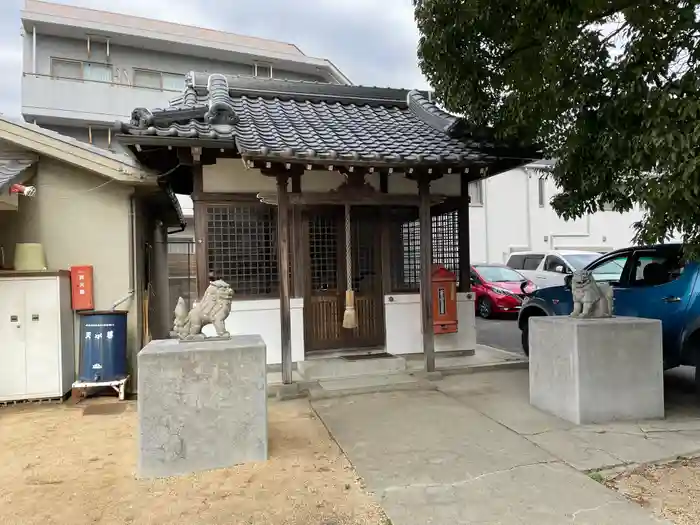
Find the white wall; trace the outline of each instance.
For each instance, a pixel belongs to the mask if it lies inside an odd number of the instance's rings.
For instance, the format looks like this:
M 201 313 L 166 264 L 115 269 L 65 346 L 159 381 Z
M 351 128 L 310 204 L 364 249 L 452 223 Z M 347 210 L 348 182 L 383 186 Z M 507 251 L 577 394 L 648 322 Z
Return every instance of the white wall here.
M 395 294 L 386 296 L 384 301 L 386 325 L 386 352 L 394 355 L 423 353 L 422 340 L 420 294 Z M 474 297 L 472 293 L 457 293 L 457 310 L 458 332 L 451 334 L 438 334 L 434 336 L 436 352 L 475 350 L 476 346 L 476 335 Z
M 31 183 L 37 186 L 37 196 L 31 199 L 20 199 L 18 212 L 2 212 L 13 215 L 12 235 L 0 240 L 6 247 L 6 262 L 11 261 L 15 242 L 38 242 L 43 245 L 49 270 L 68 270 L 71 266 L 90 265 L 94 267 L 94 292 L 95 310 L 108 310 L 114 302 L 123 297 L 133 288 L 130 255 L 130 197 L 134 189 L 114 182 L 106 184 L 104 179 L 86 171 L 75 168 L 43 156 L 39 161 L 35 176 Z M 136 300 L 132 299 L 119 307 L 129 311 L 128 324 L 128 354 L 132 359 L 138 350 L 138 319 L 140 308 Z M 76 364 L 78 358 L 76 347 Z
M 539 174 L 517 169 L 488 178 L 484 183 L 484 200 L 483 217 L 472 221 L 472 246 L 479 246 L 472 253 L 472 261 L 505 262 L 510 252 L 520 250 L 578 249 L 612 250 L 629 246 L 634 238 L 633 223 L 641 219 L 643 213 L 638 209 L 623 214 L 610 211 L 600 212 L 572 221 L 566 221 L 558 216 L 549 203 L 550 199 L 557 193 L 557 188 L 551 179 L 545 179 L 544 206 L 539 206 Z M 474 224 L 479 220 L 483 220 L 483 227 L 479 228 Z
M 257 300 L 233 301 L 231 312 L 225 322 L 226 329 L 233 335 L 241 335 L 260 334 L 267 347 L 267 364 L 281 364 L 280 299 L 263 299 Z M 303 299 L 299 298 L 290 299 L 291 321 L 292 362 L 304 361 L 304 330 Z M 213 325 L 208 325 L 201 331 L 208 336 L 215 336 L 215 331 Z

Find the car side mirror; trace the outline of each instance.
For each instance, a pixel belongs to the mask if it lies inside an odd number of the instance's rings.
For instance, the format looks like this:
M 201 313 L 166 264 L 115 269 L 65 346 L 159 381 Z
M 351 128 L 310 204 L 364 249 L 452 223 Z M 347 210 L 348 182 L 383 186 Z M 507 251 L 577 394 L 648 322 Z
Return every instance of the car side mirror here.
M 520 287 L 521 293 L 525 295 L 529 295 L 528 291 L 526 291 L 526 289 L 531 283 L 527 280 L 525 280 L 521 282 Z
M 564 266 L 560 265 L 556 265 L 558 266 L 555 266 L 555 272 L 560 273 L 565 273 L 565 269 Z
M 566 289 L 571 290 L 572 285 L 572 281 L 573 275 L 569 274 L 570 275 L 566 275 L 564 279 L 564 285 Z

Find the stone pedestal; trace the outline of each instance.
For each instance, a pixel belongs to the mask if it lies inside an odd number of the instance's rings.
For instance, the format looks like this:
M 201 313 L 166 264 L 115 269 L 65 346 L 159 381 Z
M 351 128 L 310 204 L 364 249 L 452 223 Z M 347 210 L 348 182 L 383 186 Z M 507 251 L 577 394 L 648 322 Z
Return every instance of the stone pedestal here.
M 530 361 L 529 366 L 530 403 L 540 409 L 577 424 L 600 423 L 623 420 L 656 419 L 664 417 L 662 334 L 661 321 L 629 317 L 616 317 L 604 319 L 586 319 L 556 316 L 552 317 L 530 317 L 529 322 Z
M 150 342 L 138 355 L 138 398 L 139 442 L 138 477 L 163 477 L 231 466 L 251 461 L 266 460 L 268 455 L 267 432 L 267 400 L 266 347 L 261 336 L 235 336 L 227 340 L 191 342 L 180 342 L 176 340 L 158 340 Z

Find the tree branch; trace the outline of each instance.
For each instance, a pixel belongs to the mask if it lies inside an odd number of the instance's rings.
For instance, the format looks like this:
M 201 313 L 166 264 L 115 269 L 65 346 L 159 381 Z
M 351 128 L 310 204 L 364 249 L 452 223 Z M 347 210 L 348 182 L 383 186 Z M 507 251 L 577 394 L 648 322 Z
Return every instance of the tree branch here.
M 635 1 L 630 2 L 626 2 L 621 5 L 616 6 L 597 14 L 592 18 L 586 20 L 585 26 L 598 22 L 636 5 Z M 500 65 L 503 65 L 517 55 L 539 46 L 542 45 L 542 41 L 533 38 L 527 43 L 521 46 L 516 47 L 510 50 L 500 61 Z M 617 34 L 629 24 L 626 21 L 621 27 L 603 41 L 605 43 Z M 580 27 L 583 29 L 584 25 Z

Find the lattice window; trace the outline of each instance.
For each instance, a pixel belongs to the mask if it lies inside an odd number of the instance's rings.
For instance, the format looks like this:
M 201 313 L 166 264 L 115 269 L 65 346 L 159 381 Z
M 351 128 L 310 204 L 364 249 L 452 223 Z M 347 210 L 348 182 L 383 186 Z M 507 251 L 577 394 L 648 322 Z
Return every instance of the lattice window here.
M 447 269 L 454 273 L 459 277 L 459 230 L 458 211 L 454 210 L 432 218 L 432 243 L 433 263 L 441 264 Z
M 309 237 L 311 272 L 311 286 L 314 291 L 337 290 L 340 285 L 338 273 L 338 254 L 339 254 L 337 221 L 331 216 L 316 216 L 309 222 Z
M 221 279 L 227 282 L 235 292 L 234 299 L 238 298 L 268 296 L 279 296 L 279 277 L 278 272 L 276 208 L 257 204 L 234 204 L 230 205 L 207 205 L 207 242 L 209 279 Z
M 391 270 L 392 292 L 413 292 L 419 290 L 420 282 L 420 227 L 419 220 L 402 220 L 398 219 L 391 224 Z M 454 210 L 432 218 L 432 262 L 442 265 L 459 276 L 458 219 L 458 211 Z

